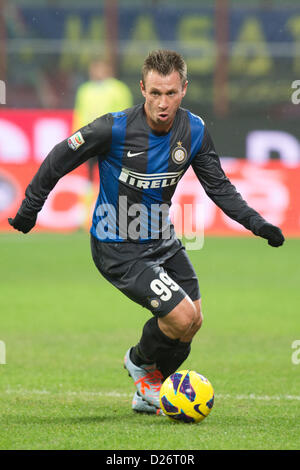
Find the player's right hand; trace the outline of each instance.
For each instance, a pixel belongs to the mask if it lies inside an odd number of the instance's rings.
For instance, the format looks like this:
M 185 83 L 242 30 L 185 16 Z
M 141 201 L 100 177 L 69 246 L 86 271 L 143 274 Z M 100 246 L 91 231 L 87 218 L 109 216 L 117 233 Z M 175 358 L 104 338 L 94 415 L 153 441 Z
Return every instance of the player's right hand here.
M 17 213 L 14 219 L 10 218 L 8 218 L 8 220 L 9 224 L 17 230 L 23 232 L 24 234 L 27 233 L 35 226 L 37 217 L 36 215 L 33 219 L 26 218 Z

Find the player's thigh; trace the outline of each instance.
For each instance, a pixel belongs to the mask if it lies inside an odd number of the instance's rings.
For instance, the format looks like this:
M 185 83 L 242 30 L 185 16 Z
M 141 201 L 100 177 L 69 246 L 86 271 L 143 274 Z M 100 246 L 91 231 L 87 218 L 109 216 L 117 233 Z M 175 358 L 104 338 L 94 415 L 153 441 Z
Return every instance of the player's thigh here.
M 160 327 L 164 333 L 172 337 L 184 334 L 190 334 L 191 338 L 201 327 L 203 318 L 201 308 L 201 295 L 197 276 L 192 264 L 182 244 L 181 243 L 181 248 L 170 258 L 162 265 L 169 275 L 187 294 L 186 298 L 182 301 L 167 315 L 159 320 Z
M 171 311 L 187 296 L 186 292 L 172 278 L 161 265 L 159 261 L 155 261 L 150 257 L 143 257 L 143 252 L 144 248 L 138 246 L 134 247 L 117 243 L 112 244 L 100 243 L 92 237 L 91 242 L 93 259 L 100 273 L 112 284 L 128 297 L 137 303 L 150 310 L 154 315 L 161 316 L 165 316 Z
M 164 317 L 177 307 L 180 303 L 184 301 L 188 294 L 180 287 L 162 266 L 155 264 L 145 265 L 143 260 L 136 263 L 132 269 L 133 273 L 133 278 L 128 277 L 128 284 L 124 292 L 128 294 L 134 300 L 150 310 L 153 314 L 159 317 Z
M 197 312 L 201 306 L 200 300 L 201 296 L 199 284 L 197 275 L 193 266 L 187 254 L 184 246 L 178 241 L 182 247 L 170 258 L 162 265 L 169 275 L 186 293 L 189 297 L 195 304 Z

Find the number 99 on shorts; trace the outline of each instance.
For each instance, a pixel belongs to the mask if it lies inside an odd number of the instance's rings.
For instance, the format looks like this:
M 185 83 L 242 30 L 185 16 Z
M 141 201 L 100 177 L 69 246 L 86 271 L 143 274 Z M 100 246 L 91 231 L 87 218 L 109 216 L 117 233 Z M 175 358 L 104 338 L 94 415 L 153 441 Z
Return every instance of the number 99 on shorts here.
M 172 295 L 172 291 L 178 291 L 179 287 L 177 283 L 170 278 L 167 273 L 163 272 L 160 272 L 159 277 L 159 279 L 155 279 L 151 281 L 150 287 L 153 292 L 163 301 L 167 301 L 171 299 Z

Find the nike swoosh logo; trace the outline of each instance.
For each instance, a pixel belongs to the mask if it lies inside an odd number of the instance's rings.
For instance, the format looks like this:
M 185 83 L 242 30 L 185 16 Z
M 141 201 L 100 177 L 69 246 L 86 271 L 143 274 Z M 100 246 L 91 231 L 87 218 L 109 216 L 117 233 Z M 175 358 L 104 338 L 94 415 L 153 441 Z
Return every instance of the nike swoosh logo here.
M 127 156 L 128 157 L 132 157 L 140 155 L 144 153 L 144 151 L 142 152 L 135 153 L 131 153 L 131 151 L 128 151 Z

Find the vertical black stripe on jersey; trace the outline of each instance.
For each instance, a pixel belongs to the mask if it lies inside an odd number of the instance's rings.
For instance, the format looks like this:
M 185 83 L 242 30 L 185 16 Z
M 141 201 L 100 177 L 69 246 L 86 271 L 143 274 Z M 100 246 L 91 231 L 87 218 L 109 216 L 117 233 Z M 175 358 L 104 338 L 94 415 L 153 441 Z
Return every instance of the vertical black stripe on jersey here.
M 194 114 L 187 110 L 187 114 L 190 122 L 191 136 L 191 161 L 199 151 L 202 145 L 204 136 L 205 125 L 202 119 L 198 116 Z
M 99 159 L 100 189 L 93 218 L 93 227 L 97 227 L 100 220 L 98 212 L 99 208 L 101 208 L 101 212 L 107 220 L 107 225 L 106 238 L 112 240 L 118 239 L 118 234 L 116 229 L 117 215 L 115 210 L 118 206 L 118 200 L 119 184 L 114 184 L 107 178 L 111 178 L 111 174 L 109 170 L 117 172 L 117 168 L 113 167 L 106 159 L 103 160 Z M 127 116 L 122 112 L 117 112 L 115 113 L 111 113 L 114 119 L 112 126 L 111 133 L 112 133 L 110 149 L 110 154 L 121 160 L 122 157 L 124 145 Z M 94 233 L 92 227 L 92 235 Z
M 171 130 L 170 147 L 168 162 L 168 171 L 173 172 L 187 169 L 189 165 L 191 145 L 191 132 L 189 120 L 186 111 L 180 108 L 179 107 L 173 126 Z M 183 164 L 176 164 L 173 159 L 172 156 L 174 149 L 180 145 L 187 150 L 187 158 Z M 170 201 L 173 195 L 177 185 L 173 186 L 170 186 L 163 189 L 162 199 L 165 201 Z
M 148 157 L 147 174 L 153 174 L 157 173 L 159 174 L 168 172 L 168 159 L 170 151 L 170 144 L 171 132 L 162 134 L 151 132 L 149 134 L 149 146 Z M 148 222 L 147 220 L 148 234 L 149 238 L 161 238 L 162 218 L 161 205 L 163 202 L 163 187 L 154 189 L 150 188 L 146 190 L 145 196 L 143 199 L 143 204 L 148 208 Z
M 127 110 L 127 123 L 122 160 L 122 167 L 133 170 L 142 173 L 147 173 L 148 149 L 148 134 L 144 124 L 143 115 L 143 105 L 139 104 Z M 126 187 L 126 184 L 119 184 L 119 196 L 125 196 L 127 197 L 130 192 L 130 202 L 133 204 L 142 204 L 143 200 L 143 191 L 137 189 L 133 186 Z M 117 226 L 117 235 L 124 239 L 130 238 L 127 232 L 130 223 L 140 214 L 130 215 L 123 213 L 131 208 L 121 206 L 122 214 L 119 214 L 119 205 L 117 208 L 117 221 L 120 220 L 119 215 L 123 218 L 121 219 L 127 218 L 127 224 L 121 227 Z M 128 151 L 135 153 L 144 152 L 142 155 L 134 157 L 128 157 L 127 155 Z M 139 240 L 130 240 L 134 242 Z M 123 230 L 124 227 L 125 232 Z
M 168 162 L 168 171 L 179 171 L 184 169 L 184 171 L 188 168 L 190 160 L 191 138 L 191 133 L 189 120 L 186 111 L 180 108 L 178 112 L 171 131 L 170 144 L 170 148 Z M 173 159 L 173 153 L 176 148 L 181 145 L 187 152 L 187 158 L 183 164 L 176 164 Z M 163 189 L 162 197 L 163 201 L 170 201 L 176 189 L 177 185 L 167 187 Z M 169 223 L 173 226 L 171 222 L 170 217 L 165 220 L 161 220 L 161 226 L 166 228 Z

